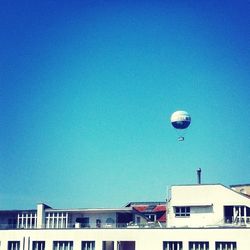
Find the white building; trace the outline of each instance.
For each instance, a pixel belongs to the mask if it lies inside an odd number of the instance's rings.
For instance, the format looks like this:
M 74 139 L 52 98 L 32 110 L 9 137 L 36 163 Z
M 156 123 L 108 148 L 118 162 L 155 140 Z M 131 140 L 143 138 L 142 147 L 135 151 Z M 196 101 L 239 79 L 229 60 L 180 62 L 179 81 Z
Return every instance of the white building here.
M 171 187 L 171 196 L 168 203 L 168 208 L 167 223 L 168 227 L 198 227 L 221 226 L 250 226 L 250 199 L 246 196 L 222 185 L 218 184 L 214 184 L 212 185 L 180 185 Z
M 230 189 L 231 188 L 236 191 L 246 195 L 250 197 L 250 184 L 241 184 L 237 185 L 230 185 Z
M 181 186 L 171 186 L 170 199 L 167 206 L 168 211 L 167 218 L 167 227 L 160 227 L 158 223 L 152 223 L 152 221 L 146 221 L 144 217 L 139 221 L 144 223 L 139 225 L 135 223 L 140 215 L 130 206 L 119 209 L 54 209 L 43 204 L 38 204 L 37 209 L 31 210 L 16 210 L 0 211 L 0 250 L 246 250 L 250 249 L 250 236 L 249 217 L 250 199 L 243 195 L 221 185 L 183 185 Z

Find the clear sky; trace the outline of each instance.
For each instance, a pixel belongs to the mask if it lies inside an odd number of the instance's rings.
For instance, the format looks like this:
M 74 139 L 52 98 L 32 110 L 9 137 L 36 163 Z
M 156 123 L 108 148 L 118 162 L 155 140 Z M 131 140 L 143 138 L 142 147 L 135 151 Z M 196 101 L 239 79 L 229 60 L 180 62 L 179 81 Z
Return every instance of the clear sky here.
M 57 208 L 120 207 L 131 201 L 165 201 L 169 185 L 177 184 L 196 184 L 196 168 L 202 168 L 202 183 L 221 183 L 226 185 L 250 183 L 250 136 L 249 132 L 250 112 L 250 1 L 243 0 L 178 1 L 174 0 L 116 1 L 109 0 L 95 1 L 88 0 L 70 1 L 26 1 L 2 0 L 0 4 L 0 156 L 0 209 L 33 208 L 41 201 Z M 187 131 L 183 142 L 178 142 L 177 134 L 170 124 L 170 115 L 178 109 L 188 111 L 192 117 L 192 123 Z

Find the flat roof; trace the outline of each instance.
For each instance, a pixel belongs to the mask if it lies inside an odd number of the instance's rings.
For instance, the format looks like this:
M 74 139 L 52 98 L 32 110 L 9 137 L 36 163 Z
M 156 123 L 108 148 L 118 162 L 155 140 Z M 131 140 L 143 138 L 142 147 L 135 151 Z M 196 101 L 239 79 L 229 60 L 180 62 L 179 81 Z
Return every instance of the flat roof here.
M 132 205 L 165 205 L 166 203 L 166 201 L 154 201 L 152 202 L 130 202 L 125 205 L 125 207 L 128 207 Z
M 53 209 L 49 208 L 44 210 L 47 212 L 77 212 L 94 213 L 98 213 L 102 212 L 102 213 L 119 212 L 129 212 L 133 211 L 131 207 L 127 207 L 129 208 L 82 208 L 64 209 Z
M 230 185 L 230 187 L 237 187 L 250 186 L 250 184 L 238 184 L 234 185 Z

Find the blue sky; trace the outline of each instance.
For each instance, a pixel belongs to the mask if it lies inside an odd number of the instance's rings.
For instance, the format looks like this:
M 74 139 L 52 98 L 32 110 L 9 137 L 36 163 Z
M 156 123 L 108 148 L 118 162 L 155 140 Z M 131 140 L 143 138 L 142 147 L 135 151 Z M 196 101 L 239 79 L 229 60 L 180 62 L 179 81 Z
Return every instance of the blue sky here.
M 250 138 L 249 133 L 250 111 L 250 2 L 246 0 L 217 1 L 177 1 L 171 0 L 159 1 L 114 1 L 110 0 L 96 1 L 20 1 L 2 0 L 0 6 L 1 27 L 0 48 L 0 171 L 0 209 L 32 208 L 40 201 L 59 208 L 74 207 L 120 207 L 130 201 L 165 201 L 168 186 L 175 184 L 196 184 L 196 168 L 202 168 L 202 183 L 238 184 L 250 182 Z M 192 123 L 186 133 L 184 142 L 177 142 L 177 133 L 170 125 L 170 115 L 179 109 L 188 111 L 192 117 Z

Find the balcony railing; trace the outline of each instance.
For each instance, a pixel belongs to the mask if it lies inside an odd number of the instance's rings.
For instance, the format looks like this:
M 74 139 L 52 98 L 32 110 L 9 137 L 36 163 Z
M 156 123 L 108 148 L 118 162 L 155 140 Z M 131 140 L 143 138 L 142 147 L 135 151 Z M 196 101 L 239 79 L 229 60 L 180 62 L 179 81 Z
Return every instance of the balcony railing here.
M 234 217 L 229 216 L 224 218 L 224 223 L 227 224 L 232 224 L 242 226 L 250 226 L 250 216 L 238 217 L 234 218 Z
M 81 223 L 67 223 L 67 227 L 66 225 L 43 225 L 42 228 L 45 229 L 96 229 L 129 229 L 136 228 L 140 229 L 147 228 L 163 228 L 165 227 L 165 223 L 155 222 L 151 222 L 140 224 L 138 224 L 131 222 L 129 223 L 111 223 L 113 224 L 103 223 L 100 224 L 92 223 L 85 224 Z M 27 225 L 21 226 L 10 224 L 0 224 L 0 230 L 15 229 L 21 229 L 19 230 L 28 229 L 38 229 L 36 225 Z

